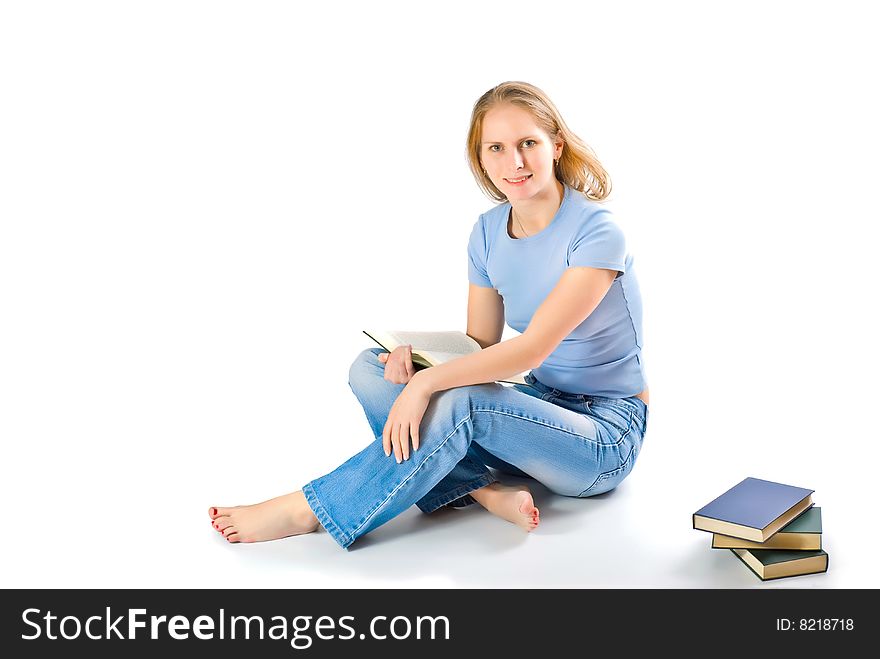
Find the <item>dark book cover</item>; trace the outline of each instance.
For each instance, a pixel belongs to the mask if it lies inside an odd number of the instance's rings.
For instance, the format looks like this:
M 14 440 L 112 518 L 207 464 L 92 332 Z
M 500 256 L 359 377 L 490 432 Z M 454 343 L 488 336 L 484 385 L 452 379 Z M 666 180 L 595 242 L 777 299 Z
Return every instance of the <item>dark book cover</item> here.
M 814 548 L 802 544 L 813 544 L 816 549 L 821 549 L 822 520 L 821 515 L 821 506 L 812 506 L 782 528 L 765 542 L 768 544 L 773 542 L 792 544 L 791 550 L 810 550 Z M 712 549 L 737 548 L 748 548 L 761 549 L 761 543 L 753 542 L 713 532 Z M 809 541 L 785 539 L 796 536 L 816 536 Z M 783 547 L 770 545 L 769 549 L 786 549 Z
M 812 533 L 821 534 L 822 530 L 821 507 L 815 505 L 805 511 L 785 526 L 780 529 L 779 533 Z
M 729 549 L 732 553 L 756 575 L 764 581 L 793 576 L 800 576 L 827 572 L 829 561 L 828 554 L 823 550 L 769 550 L 747 549 Z M 753 556 L 764 570 L 764 576 L 748 561 L 749 555 Z M 765 576 L 770 570 L 781 567 L 783 573 L 773 576 Z M 808 560 L 821 557 L 825 560 L 820 562 L 821 568 L 815 567 L 816 562 Z

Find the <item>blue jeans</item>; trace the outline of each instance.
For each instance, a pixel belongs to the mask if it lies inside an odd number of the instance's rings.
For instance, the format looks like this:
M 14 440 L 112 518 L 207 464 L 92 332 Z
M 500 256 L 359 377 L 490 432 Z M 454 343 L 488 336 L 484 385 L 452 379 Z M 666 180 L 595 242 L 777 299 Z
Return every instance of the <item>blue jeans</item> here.
M 612 490 L 631 472 L 643 442 L 647 420 L 647 406 L 637 397 L 619 399 L 567 393 L 541 384 L 530 373 L 526 377 L 527 385 L 488 383 L 458 387 L 434 393 L 420 425 L 420 447 L 399 464 L 382 450 L 382 433 L 392 405 L 405 386 L 384 380 L 384 365 L 378 359 L 381 347 L 363 350 L 349 369 L 349 385 L 363 408 L 375 440 L 335 470 L 306 484 L 302 490 L 315 516 L 338 544 L 347 549 L 357 538 L 382 525 L 415 504 L 426 514 L 446 505 L 459 507 L 476 502 L 468 493 L 496 481 L 488 467 L 517 476 L 534 478 L 556 494 L 574 497 L 588 497 Z

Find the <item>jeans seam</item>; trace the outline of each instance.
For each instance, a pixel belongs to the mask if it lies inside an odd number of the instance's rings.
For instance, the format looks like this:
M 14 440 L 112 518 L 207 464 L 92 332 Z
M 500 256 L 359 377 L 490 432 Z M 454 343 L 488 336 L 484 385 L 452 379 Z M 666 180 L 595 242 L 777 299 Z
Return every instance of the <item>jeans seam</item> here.
M 602 479 L 607 480 L 610 475 L 623 470 L 631 459 L 636 448 L 632 446 L 629 452 L 625 459 L 621 459 L 620 465 L 614 469 L 598 474 L 596 478 L 592 484 L 581 492 L 578 496 L 582 496 L 597 485 Z M 618 441 L 614 445 L 619 449 L 624 440 L 630 433 L 633 427 L 634 421 L 632 410 L 630 412 L 630 420 L 627 430 L 623 433 Z M 609 443 L 608 446 L 613 445 Z
M 634 421 L 633 414 L 630 410 L 630 416 L 629 420 L 628 427 L 624 430 L 613 424 L 609 422 L 606 422 L 617 430 L 622 433 L 619 439 L 614 442 L 605 443 L 599 445 L 606 446 L 615 446 L 619 448 L 627 436 L 631 433 L 633 426 Z
M 620 439 L 617 443 L 618 447 L 630 433 L 632 430 L 634 423 L 633 413 L 634 412 L 630 411 L 629 416 L 629 422 L 626 431 L 622 434 Z
M 590 442 L 599 446 L 612 445 L 589 438 L 574 431 L 559 427 L 543 421 L 530 418 L 507 412 L 485 408 L 475 408 L 471 412 L 488 412 L 496 414 L 500 414 L 509 416 L 557 430 L 568 433 L 586 442 Z
M 352 532 L 352 535 L 357 536 L 358 531 L 366 525 L 372 518 L 405 484 L 409 482 L 428 460 L 438 451 L 445 446 L 448 441 L 458 430 L 463 424 L 472 417 L 469 413 L 462 421 L 458 423 L 442 442 L 428 455 L 422 460 L 410 474 L 399 483 L 365 518 Z
M 619 467 L 599 474 L 591 485 L 581 492 L 578 496 L 580 497 L 591 490 L 601 481 L 606 480 L 611 477 L 611 475 L 622 472 L 626 467 L 626 466 L 631 460 L 636 448 L 632 447 L 625 460 L 622 461 Z
M 345 533 L 333 519 L 329 514 L 318 497 L 313 484 L 308 482 L 303 488 L 303 492 L 310 506 L 321 524 L 328 533 L 346 550 L 355 540 Z

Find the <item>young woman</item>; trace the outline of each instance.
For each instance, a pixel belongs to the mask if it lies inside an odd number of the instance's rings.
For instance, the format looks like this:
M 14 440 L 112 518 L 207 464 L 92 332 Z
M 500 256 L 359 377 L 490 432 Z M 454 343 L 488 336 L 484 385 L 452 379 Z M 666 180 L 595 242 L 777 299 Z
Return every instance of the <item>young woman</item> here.
M 426 514 L 444 506 L 461 507 L 477 502 L 495 514 L 530 531 L 539 524 L 539 512 L 527 487 L 503 487 L 488 468 L 535 479 L 560 496 L 587 497 L 613 490 L 632 471 L 646 432 L 648 393 L 641 357 L 642 337 L 641 297 L 622 231 L 601 203 L 610 193 L 610 179 L 590 148 L 568 129 L 553 103 L 540 89 L 523 82 L 504 82 L 482 95 L 473 108 L 466 153 L 479 187 L 500 204 L 478 217 L 468 243 L 468 333 L 484 350 L 434 367 L 415 371 L 409 347 L 399 347 L 389 354 L 378 348 L 362 350 L 350 368 L 349 385 L 365 412 L 376 440 L 335 470 L 306 484 L 303 489 L 251 506 L 208 508 L 213 526 L 230 542 L 264 541 L 310 532 L 322 526 L 342 548 L 416 504 Z M 529 370 L 525 383 L 505 387 L 495 381 Z M 521 334 L 501 342 L 504 321 Z

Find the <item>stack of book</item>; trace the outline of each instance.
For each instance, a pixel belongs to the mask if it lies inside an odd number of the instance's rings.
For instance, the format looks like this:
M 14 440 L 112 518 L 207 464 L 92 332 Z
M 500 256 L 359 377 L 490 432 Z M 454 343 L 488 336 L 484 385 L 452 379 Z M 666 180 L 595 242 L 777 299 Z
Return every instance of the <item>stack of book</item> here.
M 711 548 L 716 549 L 728 549 L 762 580 L 827 572 L 829 555 L 822 549 L 821 509 L 813 505 L 811 490 L 760 479 L 748 477 L 704 506 L 693 514 L 693 528 L 713 533 Z

